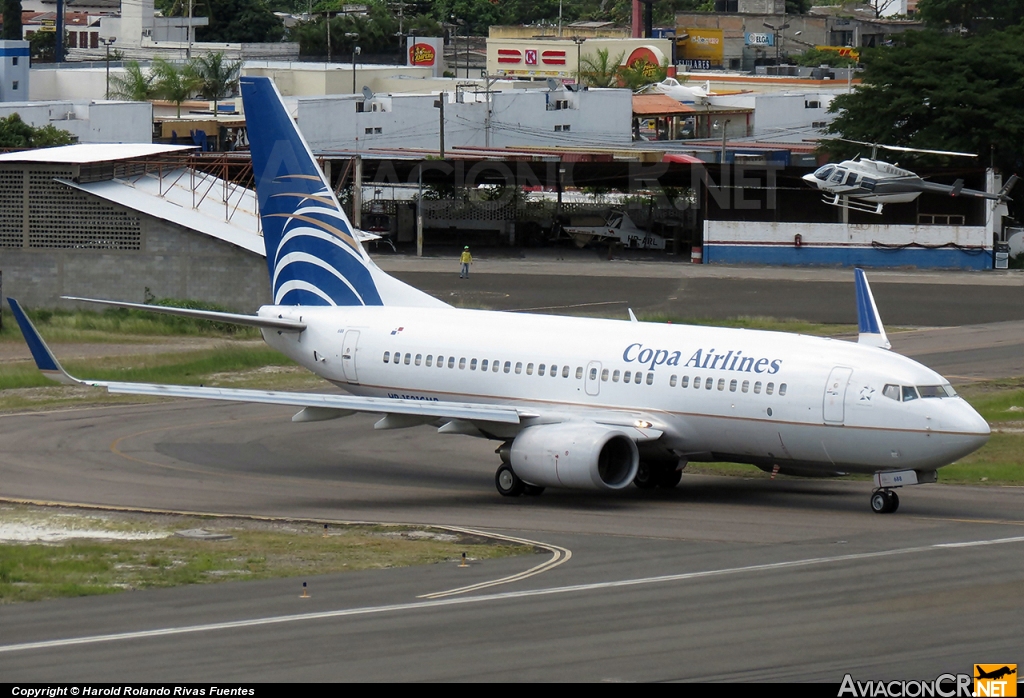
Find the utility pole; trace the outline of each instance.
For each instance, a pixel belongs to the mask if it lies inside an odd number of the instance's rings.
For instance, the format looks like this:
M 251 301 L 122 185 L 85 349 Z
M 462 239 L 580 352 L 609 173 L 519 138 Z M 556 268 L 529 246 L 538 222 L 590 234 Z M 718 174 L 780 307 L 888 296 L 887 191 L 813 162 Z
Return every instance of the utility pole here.
M 434 106 L 439 109 L 439 154 L 441 159 L 445 159 L 445 122 L 444 113 L 445 93 L 441 92 L 439 95 L 439 99 L 434 101 Z
M 109 82 L 110 76 L 110 46 L 116 41 L 116 37 L 100 37 L 99 40 L 105 47 L 106 51 L 106 94 L 105 99 L 109 100 L 110 98 Z
M 189 0 L 188 11 L 188 23 L 186 28 L 187 38 L 186 59 L 191 59 L 191 53 L 193 38 L 192 34 L 193 28 L 192 30 L 193 10 L 194 0 Z
M 586 38 L 574 36 L 572 40 L 577 45 L 577 76 L 576 83 L 579 87 L 581 83 L 581 46 L 586 40 Z
M 418 193 L 416 210 L 417 212 L 416 218 L 417 236 L 417 256 L 422 258 L 423 248 L 423 193 L 422 170 L 422 163 L 419 164 L 418 171 Z

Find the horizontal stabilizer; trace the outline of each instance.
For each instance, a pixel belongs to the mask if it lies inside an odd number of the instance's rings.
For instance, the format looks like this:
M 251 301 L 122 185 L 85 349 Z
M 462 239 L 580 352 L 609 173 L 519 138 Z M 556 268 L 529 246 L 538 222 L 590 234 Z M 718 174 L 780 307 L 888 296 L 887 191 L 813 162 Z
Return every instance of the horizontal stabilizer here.
M 859 336 L 858 343 L 887 349 L 891 347 L 882 324 L 866 275 L 862 269 L 856 268 L 855 272 L 856 294 Z
M 61 296 L 65 300 L 72 300 L 147 311 L 197 319 L 243 325 L 277 330 L 285 332 L 301 332 L 307 328 L 305 323 L 285 318 L 274 318 L 222 312 L 142 304 L 67 296 Z

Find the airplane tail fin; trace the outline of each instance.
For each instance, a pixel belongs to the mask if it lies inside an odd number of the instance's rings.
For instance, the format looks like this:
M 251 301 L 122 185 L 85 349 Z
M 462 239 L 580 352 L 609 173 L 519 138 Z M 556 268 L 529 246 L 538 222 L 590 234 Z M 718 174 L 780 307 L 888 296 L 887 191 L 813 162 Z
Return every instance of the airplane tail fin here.
M 275 305 L 356 306 L 361 305 L 444 306 L 442 302 L 387 275 L 376 266 L 365 251 L 305 140 L 287 110 L 275 85 L 267 77 L 245 76 L 240 81 L 273 299 Z
M 855 272 L 856 294 L 859 332 L 858 343 L 888 349 L 892 347 L 888 340 L 877 309 L 866 275 L 862 269 L 856 267 Z

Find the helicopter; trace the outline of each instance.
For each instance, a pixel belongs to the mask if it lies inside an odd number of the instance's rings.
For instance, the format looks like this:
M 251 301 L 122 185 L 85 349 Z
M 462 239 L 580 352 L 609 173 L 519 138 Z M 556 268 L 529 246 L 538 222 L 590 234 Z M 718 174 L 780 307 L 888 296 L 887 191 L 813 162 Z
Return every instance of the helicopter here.
M 965 188 L 963 179 L 958 179 L 951 185 L 947 185 L 926 181 L 913 172 L 877 159 L 878 148 L 893 151 L 976 158 L 976 154 L 947 151 L 920 149 L 839 139 L 849 142 L 872 147 L 871 159 L 858 156 L 851 160 L 845 160 L 838 164 L 827 164 L 802 177 L 807 184 L 824 192 L 823 202 L 832 205 L 870 213 L 881 214 L 885 203 L 911 203 L 923 192 L 946 194 L 950 196 L 968 196 L 993 200 L 1004 203 L 1009 200 L 1008 194 L 1018 180 L 1017 174 L 1012 176 L 997 194 Z

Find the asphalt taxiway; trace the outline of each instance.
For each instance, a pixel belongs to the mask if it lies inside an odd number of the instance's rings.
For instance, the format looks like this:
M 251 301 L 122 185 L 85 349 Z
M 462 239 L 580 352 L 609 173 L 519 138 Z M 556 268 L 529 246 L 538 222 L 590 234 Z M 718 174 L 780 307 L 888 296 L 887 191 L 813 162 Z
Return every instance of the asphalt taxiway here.
M 1019 662 L 1024 567 L 1024 488 L 927 486 L 906 490 L 898 514 L 878 517 L 868 510 L 869 482 L 748 479 L 687 475 L 675 490 L 644 492 L 631 488 L 615 495 L 549 491 L 539 498 L 503 499 L 493 489 L 494 445 L 467 437 L 438 435 L 426 427 L 382 433 L 372 431 L 372 417 L 359 415 L 331 422 L 293 425 L 288 408 L 175 401 L 139 406 L 119 406 L 0 416 L 0 496 L 32 500 L 327 520 L 431 523 L 491 531 L 540 543 L 536 555 L 477 563 L 309 577 L 312 599 L 299 599 L 298 580 L 229 583 L 0 607 L 0 675 L 7 681 L 607 680 L 611 681 L 740 680 L 840 681 L 847 671 L 857 679 L 932 678 L 943 672 L 970 672 L 973 662 Z M 884 285 L 872 278 L 878 302 L 890 285 L 921 296 L 949 293 L 959 312 L 996 324 L 939 329 L 933 317 L 912 324 L 932 327 L 892 336 L 895 347 L 962 379 L 1017 375 L 1024 337 L 1012 317 L 982 314 L 984 296 L 1020 294 L 1019 286 L 976 275 L 977 283 L 953 285 L 912 274 Z M 509 273 L 508 307 L 527 307 L 538 287 L 550 288 L 535 301 L 564 307 L 578 300 L 549 290 L 564 276 L 596 277 L 597 299 L 614 287 L 608 276 L 578 274 L 563 267 L 560 273 Z M 666 277 L 668 286 L 638 285 L 634 309 L 668 304 L 682 281 Z M 788 303 L 801 306 L 852 295 L 852 284 L 806 279 L 823 287 Z M 487 272 L 465 282 L 426 270 L 451 293 L 472 294 Z M 734 281 L 736 298 L 766 282 L 762 270 L 746 270 Z M 797 317 L 783 312 L 731 312 L 720 312 Z M 474 591 L 437 595 L 480 583 Z

